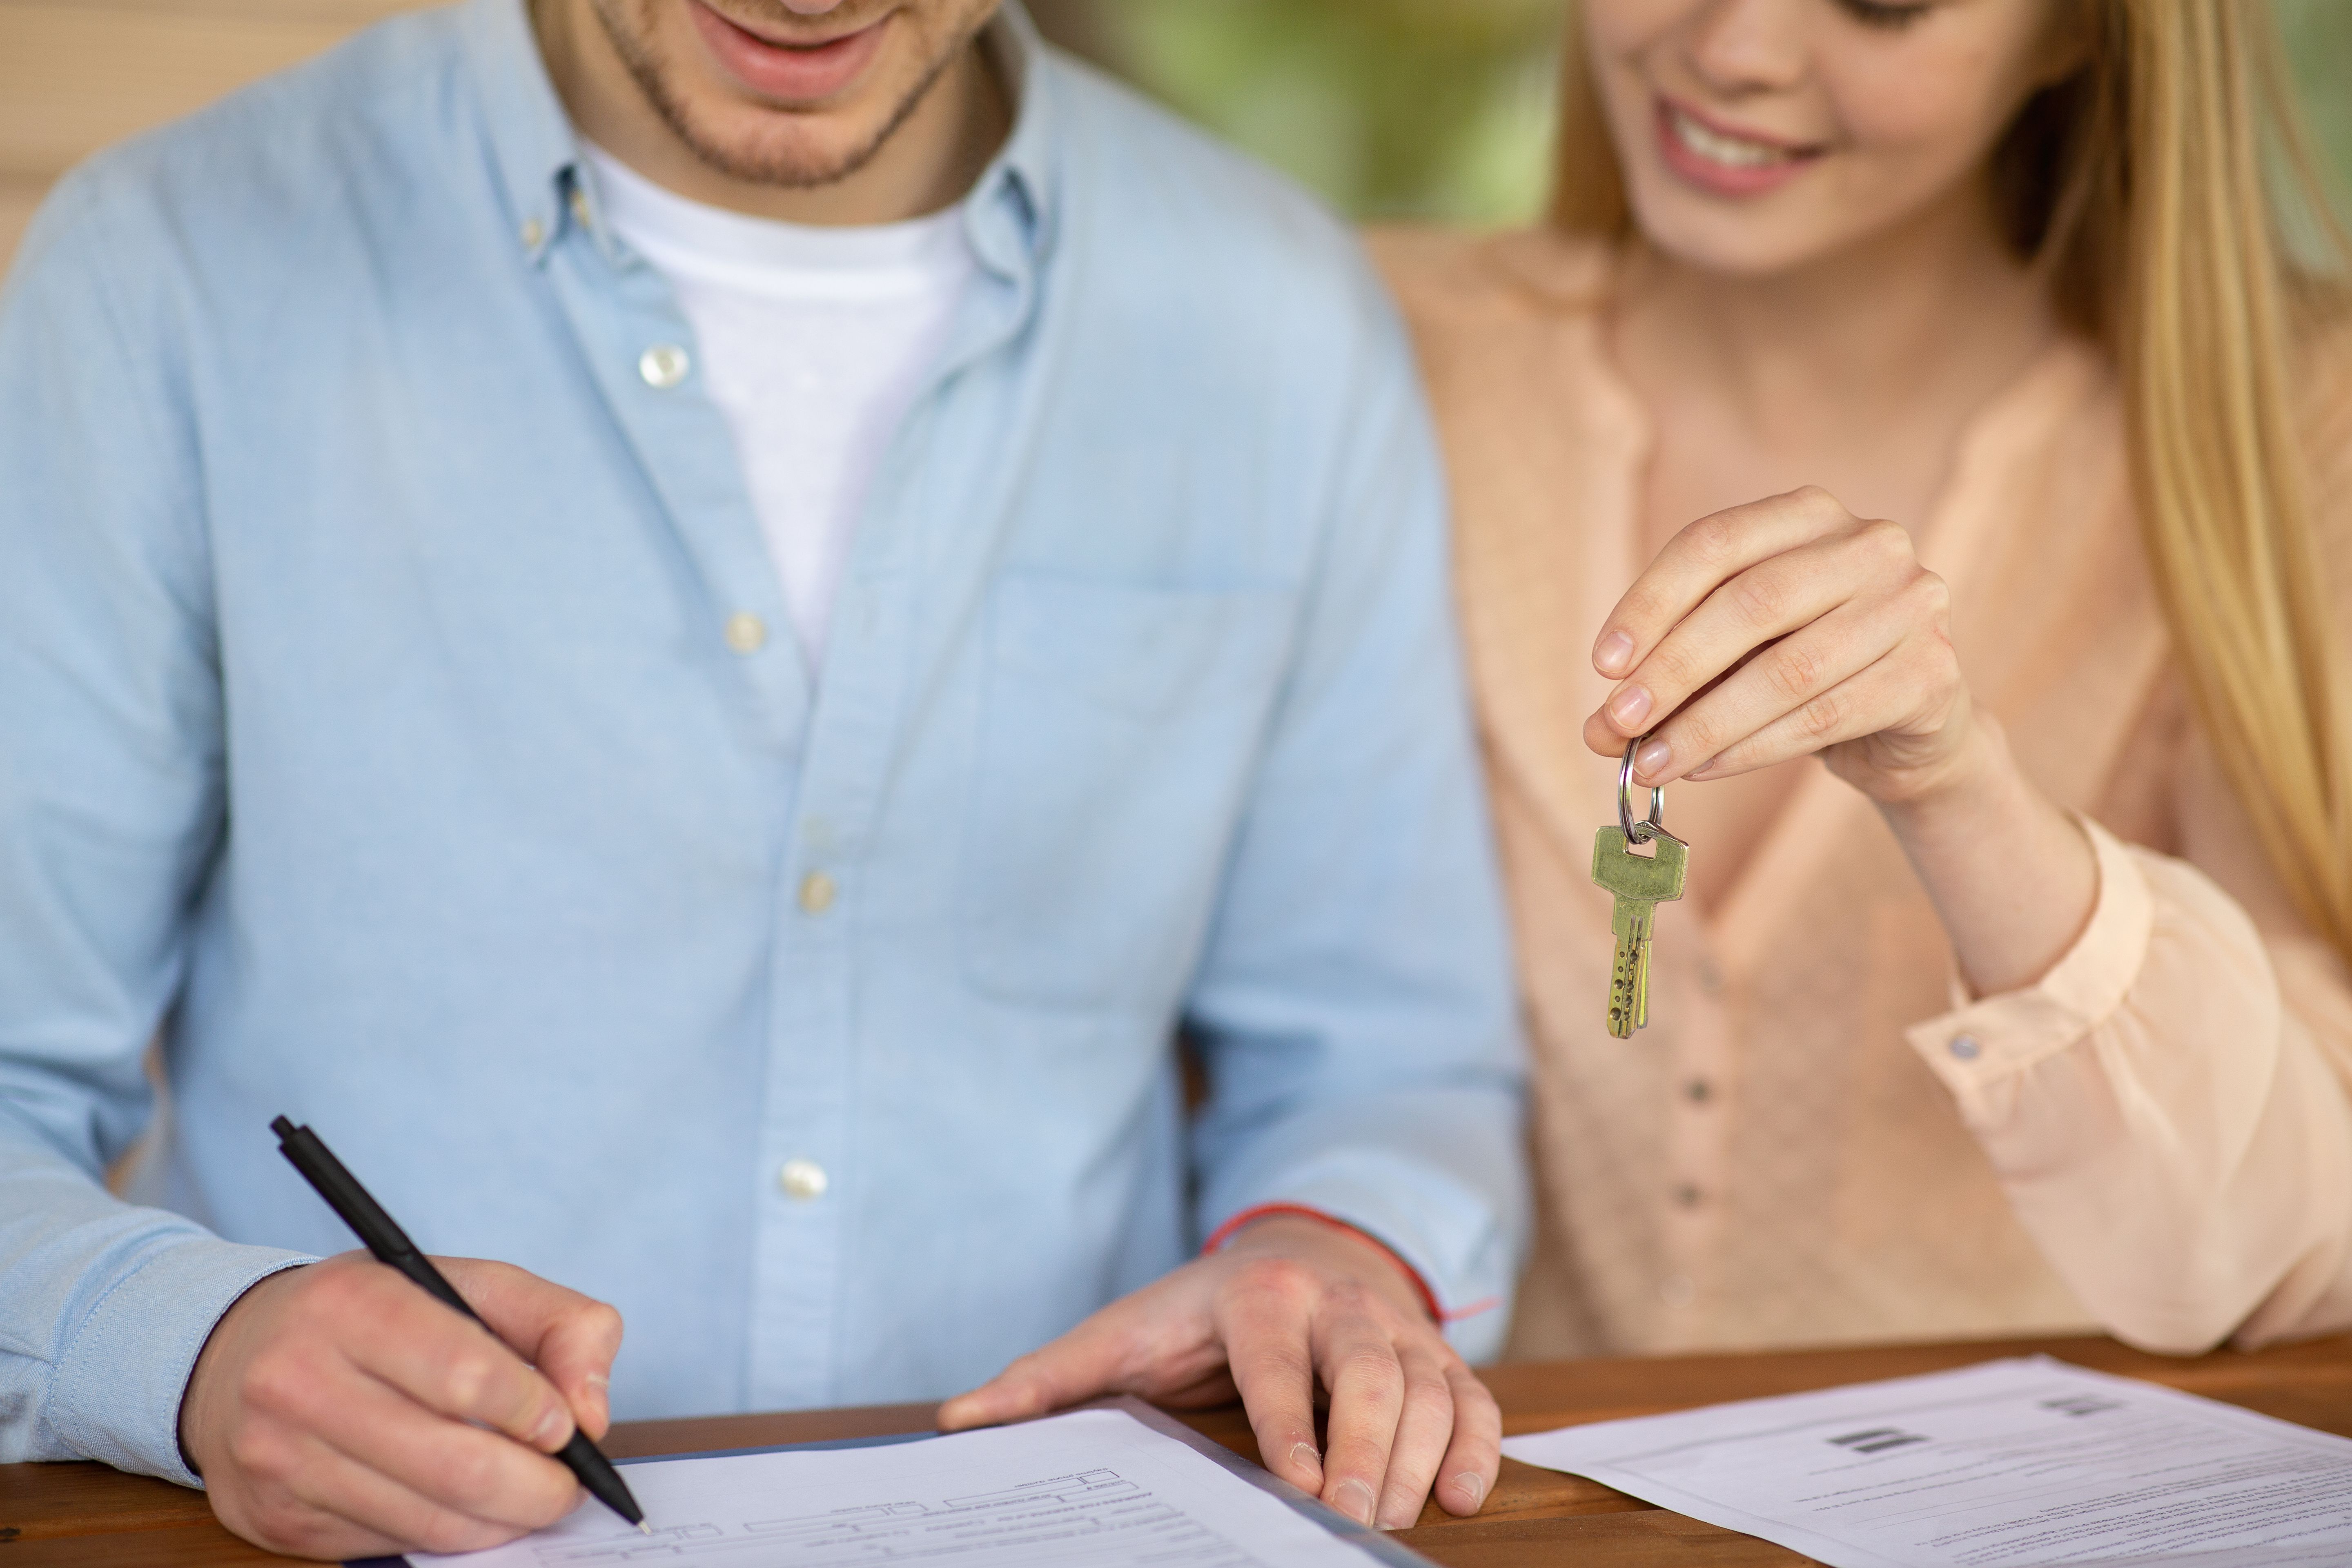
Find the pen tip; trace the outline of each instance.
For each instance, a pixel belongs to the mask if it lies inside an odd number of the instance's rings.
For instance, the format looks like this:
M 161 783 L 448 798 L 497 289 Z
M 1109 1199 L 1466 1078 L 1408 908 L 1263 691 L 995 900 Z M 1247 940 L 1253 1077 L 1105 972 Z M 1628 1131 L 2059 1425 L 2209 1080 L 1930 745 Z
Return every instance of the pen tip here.
M 649 1536 L 653 1533 L 648 1523 L 641 1520 L 636 1526 L 641 1533 Z

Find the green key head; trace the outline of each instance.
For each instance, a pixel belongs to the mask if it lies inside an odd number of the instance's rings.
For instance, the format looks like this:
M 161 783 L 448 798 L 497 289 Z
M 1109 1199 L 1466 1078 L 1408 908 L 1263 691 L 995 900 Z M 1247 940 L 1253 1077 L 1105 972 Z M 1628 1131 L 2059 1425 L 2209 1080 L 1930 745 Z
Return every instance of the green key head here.
M 1652 856 L 1633 853 L 1622 828 L 1614 825 L 1601 828 L 1596 837 L 1591 877 L 1594 882 L 1618 897 L 1649 902 L 1673 901 L 1684 896 L 1686 865 L 1686 848 L 1680 841 L 1663 834 L 1651 841 Z

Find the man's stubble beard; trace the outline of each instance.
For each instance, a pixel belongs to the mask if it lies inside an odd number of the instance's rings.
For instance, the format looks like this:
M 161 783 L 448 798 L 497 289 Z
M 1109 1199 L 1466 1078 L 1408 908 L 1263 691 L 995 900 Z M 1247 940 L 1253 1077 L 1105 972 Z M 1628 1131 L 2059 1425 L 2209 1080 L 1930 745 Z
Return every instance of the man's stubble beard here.
M 789 151 L 742 150 L 725 144 L 697 124 L 688 107 L 667 79 L 668 64 L 649 38 L 637 37 L 615 14 L 629 0 L 594 0 L 591 6 L 615 52 L 656 113 L 698 160 L 724 175 L 739 181 L 803 190 L 821 188 L 850 177 L 867 165 L 911 116 L 970 39 L 964 39 L 934 60 L 870 139 L 827 164 L 794 158 Z

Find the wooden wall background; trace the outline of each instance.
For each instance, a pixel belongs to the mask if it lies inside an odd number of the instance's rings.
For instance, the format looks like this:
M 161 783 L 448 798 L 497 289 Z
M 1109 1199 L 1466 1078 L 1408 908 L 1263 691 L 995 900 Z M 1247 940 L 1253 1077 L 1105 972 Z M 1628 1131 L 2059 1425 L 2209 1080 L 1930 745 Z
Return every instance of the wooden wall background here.
M 360 26 L 421 0 L 0 0 L 0 271 L 4 273 L 22 232 L 47 188 L 64 170 L 93 150 L 193 110 L 236 87 L 322 50 Z

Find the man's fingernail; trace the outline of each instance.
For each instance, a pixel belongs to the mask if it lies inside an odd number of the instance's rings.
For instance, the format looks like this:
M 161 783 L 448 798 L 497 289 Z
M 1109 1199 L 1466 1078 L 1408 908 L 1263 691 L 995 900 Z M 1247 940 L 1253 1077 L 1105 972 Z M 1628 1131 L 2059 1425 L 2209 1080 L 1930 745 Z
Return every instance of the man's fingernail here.
M 1653 701 L 1651 694 L 1643 686 L 1633 685 L 1625 688 L 1611 700 L 1608 709 L 1611 718 L 1622 729 L 1630 731 L 1637 729 L 1651 710 Z
M 1360 1479 L 1349 1478 L 1339 1484 L 1334 1493 L 1334 1505 L 1349 1517 L 1368 1526 L 1373 1522 L 1376 1499 L 1371 1488 Z
M 608 1391 L 610 1387 L 610 1377 L 604 1373 L 592 1373 L 584 1380 L 588 1386 L 598 1391 Z
M 1653 740 L 1641 746 L 1635 756 L 1636 771 L 1645 775 L 1657 773 L 1665 769 L 1671 761 L 1672 752 L 1668 744 L 1662 740 Z
M 1295 1465 L 1319 1470 L 1320 1463 L 1319 1454 L 1312 1444 L 1302 1441 L 1295 1443 L 1289 1453 L 1290 1459 Z
M 1709 759 L 1690 771 L 1685 775 L 1686 779 L 1696 779 L 1706 775 L 1716 767 L 1720 759 L 1720 757 Z
M 1593 655 L 1596 668 L 1604 674 L 1614 676 L 1622 673 L 1629 665 L 1634 644 L 1629 635 L 1621 630 L 1613 630 L 1601 638 Z
M 560 1405 L 551 1405 L 544 1411 L 541 1419 L 536 1425 L 530 1438 L 531 1446 L 545 1448 L 554 1446 L 556 1439 L 566 1436 L 572 1424 L 571 1415 Z
M 1484 1500 L 1485 1485 L 1482 1477 L 1475 1472 L 1463 1472 L 1454 1479 L 1457 1493 L 1465 1498 L 1468 1507 L 1475 1510 Z

